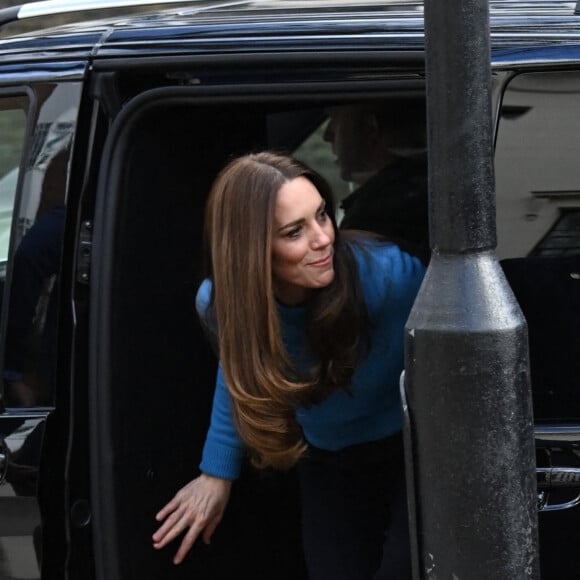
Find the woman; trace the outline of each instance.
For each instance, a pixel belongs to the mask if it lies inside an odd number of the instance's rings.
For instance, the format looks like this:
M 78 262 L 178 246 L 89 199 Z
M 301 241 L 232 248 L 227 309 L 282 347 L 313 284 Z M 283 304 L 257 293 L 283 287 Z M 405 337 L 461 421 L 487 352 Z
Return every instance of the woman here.
M 245 452 L 257 467 L 286 468 L 298 464 L 302 492 L 303 532 L 306 561 L 311 579 L 372 578 L 380 567 L 388 569 L 389 578 L 409 578 L 410 572 L 398 382 L 403 365 L 403 328 L 423 275 L 423 266 L 393 244 L 369 238 L 343 240 L 335 223 L 330 188 L 319 175 L 292 158 L 265 152 L 234 159 L 217 177 L 209 197 L 206 218 L 206 240 L 210 255 L 210 274 L 198 291 L 196 305 L 203 323 L 217 335 L 220 357 L 211 422 L 200 467 L 202 474 L 182 489 L 157 515 L 157 521 L 165 521 L 153 536 L 154 547 L 160 549 L 187 529 L 174 561 L 180 563 L 200 533 L 207 544 L 221 519 Z

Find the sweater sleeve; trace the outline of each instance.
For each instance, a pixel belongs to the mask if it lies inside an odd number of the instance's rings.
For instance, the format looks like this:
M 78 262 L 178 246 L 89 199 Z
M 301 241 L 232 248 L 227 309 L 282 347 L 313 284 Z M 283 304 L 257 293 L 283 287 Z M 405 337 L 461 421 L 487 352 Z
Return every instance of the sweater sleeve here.
M 370 319 L 375 321 L 384 316 L 392 316 L 396 313 L 404 315 L 405 321 L 410 311 L 425 274 L 425 267 L 416 257 L 412 257 L 394 244 L 384 242 L 367 245 L 366 251 L 357 253 L 359 273 L 369 312 Z
M 204 473 L 225 479 L 235 479 L 239 476 L 244 455 L 243 446 L 233 422 L 230 396 L 226 386 L 220 364 L 218 368 L 210 425 L 204 446 L 200 468 Z
M 204 446 L 200 468 L 204 473 L 225 479 L 236 479 L 239 475 L 244 455 L 243 446 L 233 422 L 231 400 L 220 363 L 218 367 L 210 424 Z M 203 325 L 213 336 L 217 336 L 217 331 L 209 314 L 209 309 L 211 290 L 211 281 L 207 279 L 201 284 L 196 297 L 196 309 Z
M 399 251 L 399 259 L 392 261 L 392 275 L 391 294 L 390 298 L 404 310 L 408 315 L 412 307 L 424 277 L 426 267 L 415 257 L 413 257 L 403 251 Z

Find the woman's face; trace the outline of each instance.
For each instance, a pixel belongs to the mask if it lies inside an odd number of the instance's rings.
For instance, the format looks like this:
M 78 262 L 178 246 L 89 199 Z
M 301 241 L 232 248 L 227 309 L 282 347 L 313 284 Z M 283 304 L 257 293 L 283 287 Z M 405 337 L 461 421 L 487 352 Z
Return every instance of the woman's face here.
M 326 212 L 325 203 L 315 186 L 307 178 L 299 177 L 284 184 L 278 192 L 276 200 L 272 246 L 272 271 L 276 297 L 285 304 L 293 305 L 305 301 L 310 289 L 324 287 L 331 283 L 334 277 L 333 256 L 333 246 L 335 235 L 332 221 Z

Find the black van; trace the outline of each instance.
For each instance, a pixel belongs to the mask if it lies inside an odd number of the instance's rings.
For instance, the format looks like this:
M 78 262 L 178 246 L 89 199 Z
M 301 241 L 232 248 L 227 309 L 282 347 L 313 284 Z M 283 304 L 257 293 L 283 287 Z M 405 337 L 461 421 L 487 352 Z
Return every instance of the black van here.
M 428 263 L 423 4 L 413 1 L 269 0 L 189 0 L 154 9 L 107 17 L 0 37 L 0 277 L 2 284 L 0 331 L 0 579 L 155 580 L 244 578 L 297 580 L 306 577 L 301 554 L 295 474 L 255 471 L 248 463 L 235 486 L 231 503 L 210 547 L 198 544 L 181 566 L 171 565 L 175 545 L 157 553 L 151 547 L 155 513 L 182 485 L 196 475 L 211 406 L 216 360 L 195 315 L 194 296 L 202 275 L 201 252 L 204 203 L 212 179 L 230 156 L 264 148 L 288 151 L 317 169 L 333 184 L 343 225 L 386 234 Z M 576 151 L 580 126 L 580 18 L 574 2 L 490 0 L 498 244 L 497 254 L 528 321 L 537 453 L 542 578 L 560 580 L 580 578 L 576 551 L 580 541 L 580 338 L 580 168 Z M 62 2 L 49 0 L 0 10 L 0 23 L 10 25 L 65 9 Z M 100 7 L 98 2 L 70 2 L 65 11 Z M 388 168 L 394 158 L 399 163 L 396 178 Z M 390 157 L 370 153 L 387 148 Z M 117 2 L 121 8 L 140 2 Z

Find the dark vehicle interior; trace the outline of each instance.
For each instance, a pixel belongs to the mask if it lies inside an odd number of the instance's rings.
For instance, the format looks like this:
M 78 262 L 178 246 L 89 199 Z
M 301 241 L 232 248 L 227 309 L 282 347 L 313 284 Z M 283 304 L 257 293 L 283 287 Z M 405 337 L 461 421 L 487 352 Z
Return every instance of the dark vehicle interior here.
M 242 116 L 238 108 L 211 110 L 182 105 L 156 107 L 138 116 L 124 136 L 126 145 L 111 174 L 114 184 L 112 191 L 122 193 L 117 210 L 114 246 L 107 287 L 106 366 L 111 369 L 98 413 L 107 423 L 95 420 L 103 445 L 100 456 L 107 463 L 112 503 L 105 507 L 103 522 L 108 530 L 114 529 L 117 541 L 110 544 L 123 566 L 122 577 L 220 578 L 239 577 L 298 579 L 305 576 L 300 551 L 298 492 L 294 474 L 258 473 L 248 465 L 235 487 L 227 513 L 209 548 L 198 542 L 191 556 L 179 568 L 170 564 L 176 543 L 157 554 L 150 548 L 156 513 L 178 489 L 196 475 L 209 419 L 216 368 L 216 359 L 205 339 L 195 311 L 194 297 L 202 276 L 201 252 L 204 200 L 213 178 L 229 155 L 265 146 L 266 134 L 265 118 L 250 107 Z
M 92 397 L 97 413 L 91 419 L 99 442 L 98 459 L 102 482 L 102 510 L 95 533 L 107 534 L 111 555 L 107 560 L 121 562 L 121 577 L 222 578 L 238 577 L 296 579 L 305 577 L 300 545 L 299 495 L 295 473 L 258 472 L 248 464 L 234 486 L 231 502 L 209 548 L 199 542 L 192 553 L 179 568 L 170 564 L 177 542 L 157 554 L 150 548 L 156 511 L 196 474 L 209 418 L 217 363 L 198 321 L 194 304 L 196 289 L 203 278 L 202 241 L 204 202 L 214 177 L 230 156 L 265 149 L 301 152 L 301 144 L 326 120 L 325 107 L 278 105 L 195 106 L 194 102 L 168 103 L 160 101 L 123 118 L 122 130 L 113 142 L 105 199 L 97 212 L 105 224 L 101 233 L 105 259 L 99 263 L 98 319 L 95 340 L 102 345 L 96 364 Z
M 105 546 L 103 573 L 108 580 L 120 578 L 272 578 L 294 580 L 306 577 L 300 548 L 299 495 L 295 473 L 258 472 L 248 464 L 234 486 L 231 502 L 210 546 L 198 542 L 186 561 L 177 568 L 170 563 L 178 542 L 158 553 L 150 548 L 156 513 L 180 487 L 196 476 L 212 402 L 216 360 L 195 314 L 194 296 L 204 274 L 202 254 L 204 202 L 214 176 L 230 157 L 250 151 L 273 149 L 291 151 L 326 176 L 338 192 L 337 202 L 353 193 L 353 186 L 341 180 L 330 145 L 324 140 L 331 108 L 383 100 L 403 106 L 400 93 L 303 99 L 284 98 L 258 102 L 247 99 L 210 102 L 183 91 L 174 94 L 169 91 L 127 105 L 113 127 L 104 156 L 106 178 L 100 182 L 97 193 L 95 245 L 101 248 L 95 259 L 98 292 L 94 296 L 92 345 L 99 345 L 91 375 L 91 426 L 96 454 L 92 469 L 101 476 L 94 516 L 96 543 Z M 568 286 L 538 298 L 543 286 L 535 284 L 535 299 L 565 303 L 576 316 L 565 315 L 556 321 L 567 328 L 566 340 L 570 341 L 578 310 L 577 280 L 571 273 L 580 271 L 577 252 L 566 252 L 565 264 L 560 256 L 529 258 L 545 237 L 545 231 L 525 253 L 506 255 L 505 271 L 530 321 L 535 412 L 537 420 L 561 417 L 562 401 L 570 417 L 580 416 L 580 406 L 571 381 L 563 378 L 557 388 L 563 399 L 544 387 L 543 374 L 554 375 L 553 367 L 566 363 L 577 370 L 567 348 L 549 351 L 550 366 L 544 366 L 547 334 L 555 321 L 537 320 L 544 310 L 528 300 L 529 278 L 546 282 L 546 293 L 555 291 L 549 281 L 561 267 Z M 419 197 L 418 227 L 426 237 L 426 197 Z M 426 191 L 426 173 L 416 189 Z

